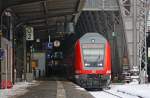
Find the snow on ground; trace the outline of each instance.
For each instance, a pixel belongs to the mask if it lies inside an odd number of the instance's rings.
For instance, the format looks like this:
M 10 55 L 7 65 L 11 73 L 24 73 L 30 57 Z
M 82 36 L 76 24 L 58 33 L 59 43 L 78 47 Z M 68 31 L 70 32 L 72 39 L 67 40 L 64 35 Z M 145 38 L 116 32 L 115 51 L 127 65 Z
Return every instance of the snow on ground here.
M 104 90 L 106 91 L 116 95 L 121 96 L 121 98 L 140 98 L 138 97 L 143 98 L 150 98 L 150 84 L 134 84 L 130 83 L 132 84 L 123 84 L 125 85 L 119 84 L 113 84 L 111 85 L 111 89 L 109 90 Z M 92 91 L 88 92 L 91 94 L 96 98 L 119 98 L 116 96 L 114 96 L 105 92 L 101 91 Z
M 76 85 L 75 87 L 76 89 L 81 91 L 85 91 L 85 89 L 80 87 L 81 86 Z
M 39 84 L 35 81 L 31 82 L 33 83 L 25 82 L 19 82 L 12 86 L 14 87 L 10 89 L 0 89 L 0 98 L 11 98 L 11 96 L 18 95 L 22 95 L 28 91 L 27 88 L 27 87 L 32 86 L 38 85 Z
M 104 92 L 100 91 L 95 91 L 97 92 L 90 92 L 90 94 L 94 96 L 96 98 L 118 98 L 115 96 L 113 96 Z
M 135 84 L 131 85 L 124 85 L 121 87 L 122 86 L 118 87 L 118 90 L 116 91 L 120 92 L 125 93 L 136 96 L 140 96 L 142 98 L 150 98 L 150 84 L 142 84 L 140 85 Z

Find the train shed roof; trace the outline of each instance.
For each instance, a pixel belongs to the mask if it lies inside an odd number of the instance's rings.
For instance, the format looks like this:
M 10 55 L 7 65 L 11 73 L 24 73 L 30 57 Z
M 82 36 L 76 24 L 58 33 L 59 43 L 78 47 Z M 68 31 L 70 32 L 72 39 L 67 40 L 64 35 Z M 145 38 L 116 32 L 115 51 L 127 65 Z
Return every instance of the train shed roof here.
M 76 16 L 81 10 L 84 4 L 85 0 L 2 0 L 2 9 L 11 9 L 11 11 L 13 11 L 18 18 L 18 23 L 25 23 L 34 27 L 34 29 L 38 31 L 39 32 L 44 32 L 48 30 L 52 31 L 56 30 L 56 25 L 59 21 L 60 23 L 65 21 L 69 22 L 74 21 L 74 20 Z

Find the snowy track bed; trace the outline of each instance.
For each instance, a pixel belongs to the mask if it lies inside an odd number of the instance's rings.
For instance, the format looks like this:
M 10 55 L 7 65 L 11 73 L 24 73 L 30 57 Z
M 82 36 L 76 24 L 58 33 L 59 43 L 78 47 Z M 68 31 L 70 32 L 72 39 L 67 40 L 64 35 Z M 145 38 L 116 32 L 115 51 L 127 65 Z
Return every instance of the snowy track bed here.
M 150 98 L 150 84 L 145 84 L 141 85 L 124 85 L 121 87 L 122 86 L 118 87 L 117 91 L 122 93 L 134 96 L 138 96 L 138 98 Z
M 98 91 L 90 91 L 88 92 L 96 98 L 150 98 L 150 84 L 138 85 L 140 84 L 131 84 L 133 85 L 129 84 L 124 84 L 126 85 L 111 85 L 111 89 L 110 90 Z
M 109 91 L 98 91 L 94 92 L 89 92 L 96 98 L 139 98 L 139 97 L 131 95 L 126 94 L 121 92 L 117 92 L 113 91 L 115 92 Z
M 104 92 L 111 95 L 116 98 L 127 98 L 125 97 L 132 98 L 138 98 L 135 96 L 124 94 L 114 92 L 106 91 L 102 91 Z

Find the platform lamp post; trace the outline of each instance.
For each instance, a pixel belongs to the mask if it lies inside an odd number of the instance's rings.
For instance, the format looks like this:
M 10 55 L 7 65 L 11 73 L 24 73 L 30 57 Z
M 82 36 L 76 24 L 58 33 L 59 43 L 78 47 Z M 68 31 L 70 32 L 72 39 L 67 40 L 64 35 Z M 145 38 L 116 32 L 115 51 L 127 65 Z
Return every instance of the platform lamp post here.
M 0 50 L 1 48 L 1 42 L 2 32 L 2 28 L 0 31 Z M 2 76 L 1 72 L 2 74 L 1 69 L 1 59 L 0 62 L 0 84 L 1 82 L 1 74 Z M 1 89 L 1 84 L 0 87 Z
M 13 38 L 13 29 L 12 16 L 11 11 L 9 9 L 5 9 L 2 13 L 1 17 L 1 21 L 0 34 L 0 47 L 1 51 L 2 51 L 1 47 L 2 48 L 1 44 L 3 44 L 1 42 L 3 41 L 1 41 L 3 33 L 2 34 L 3 30 L 3 17 L 4 15 L 9 18 L 10 22 L 9 20 L 9 28 L 10 40 L 12 44 L 11 44 L 13 47 L 13 40 L 12 42 Z M 11 62 L 10 66 L 11 70 L 10 74 L 11 76 L 10 75 L 11 79 L 11 83 L 13 80 L 13 63 L 12 58 L 13 60 L 12 55 L 13 55 L 12 50 L 14 48 L 11 48 L 11 61 L 9 62 Z M 8 63 L 7 62 L 8 58 L 6 56 L 6 66 L 5 64 L 6 70 L 6 82 L 7 80 L 8 75 L 7 77 L 8 74 L 8 68 L 7 67 Z M 0 66 L 0 72 L 1 73 L 1 66 L 2 57 L 4 54 L 5 53 L 7 53 L 7 52 L 6 50 L 3 54 L 3 55 L 1 55 Z M 0 75 L 0 84 L 2 79 L 1 78 L 1 76 L 3 74 L 1 74 Z M 7 55 L 9 54 L 6 54 Z
M 116 56 L 116 39 L 117 33 L 114 31 L 116 30 L 113 31 L 111 37 L 112 35 L 112 58 L 113 60 L 111 61 L 113 61 L 112 64 L 116 65 L 116 59 L 113 59 L 117 57 Z M 116 72 L 115 74 L 118 79 L 118 74 Z
M 148 0 L 143 0 L 144 4 L 144 9 L 139 10 L 141 11 L 145 11 L 144 12 L 142 16 L 142 18 L 144 14 L 145 15 L 144 18 L 143 22 L 144 26 L 143 24 L 144 29 L 143 30 L 142 35 L 139 36 L 143 36 L 142 37 L 140 41 L 140 57 L 139 55 L 140 62 L 140 66 L 139 70 L 140 68 L 139 77 L 140 81 L 138 82 L 141 84 L 145 84 L 146 83 L 148 79 L 147 70 L 147 51 L 146 36 L 146 32 L 148 31 L 147 24 L 149 9 Z
M 2 34 L 3 29 L 2 31 L 3 27 L 3 16 L 5 11 L 4 10 L 1 14 L 0 19 L 1 23 L 0 21 L 0 50 L 1 48 L 1 41 L 3 33 Z M 0 62 L 0 84 L 2 80 L 1 77 L 2 79 L 1 74 L 2 76 L 1 67 L 1 59 Z M 0 87 L 1 89 L 1 84 Z
M 12 10 L 8 9 L 5 11 L 5 15 L 8 17 L 9 23 L 9 37 L 11 44 L 11 48 L 12 46 L 11 50 L 11 54 L 10 58 L 11 56 L 10 61 L 10 71 L 11 69 L 10 73 L 11 77 L 10 75 L 11 79 L 10 77 L 11 82 L 15 83 L 13 81 L 13 70 L 14 72 L 13 65 L 13 54 L 14 56 L 13 51 L 13 16 L 11 12 L 10 11 Z M 8 70 L 7 68 L 6 70 Z M 7 55 L 8 55 L 8 54 L 7 53 Z

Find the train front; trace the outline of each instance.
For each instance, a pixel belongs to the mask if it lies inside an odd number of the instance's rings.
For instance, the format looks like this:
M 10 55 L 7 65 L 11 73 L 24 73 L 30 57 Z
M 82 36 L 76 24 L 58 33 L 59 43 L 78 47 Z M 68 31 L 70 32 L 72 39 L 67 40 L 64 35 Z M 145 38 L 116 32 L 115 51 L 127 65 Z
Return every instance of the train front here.
M 75 49 L 75 79 L 77 83 L 78 84 L 83 87 L 86 88 L 103 88 L 108 86 L 110 82 L 111 78 L 111 58 L 110 49 L 110 45 L 106 39 L 101 35 L 98 33 L 87 33 L 79 39 L 76 44 Z

